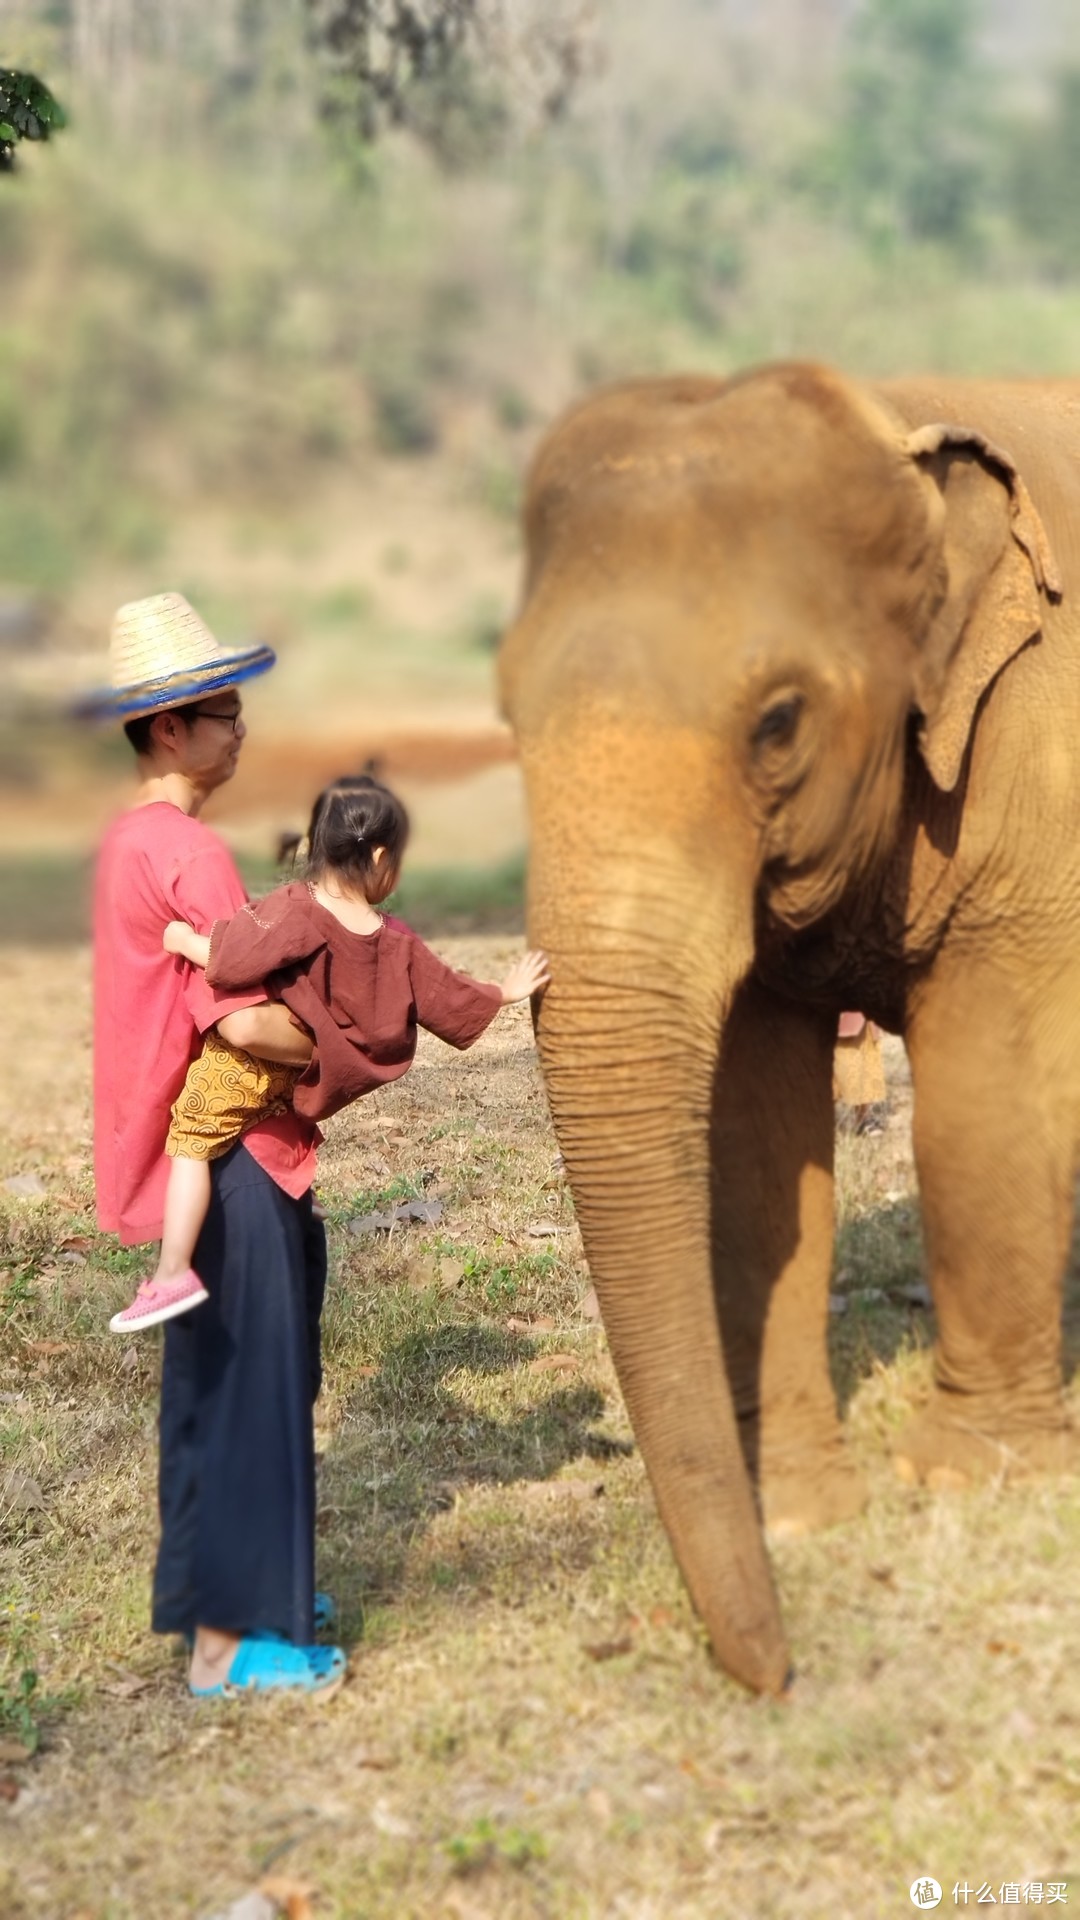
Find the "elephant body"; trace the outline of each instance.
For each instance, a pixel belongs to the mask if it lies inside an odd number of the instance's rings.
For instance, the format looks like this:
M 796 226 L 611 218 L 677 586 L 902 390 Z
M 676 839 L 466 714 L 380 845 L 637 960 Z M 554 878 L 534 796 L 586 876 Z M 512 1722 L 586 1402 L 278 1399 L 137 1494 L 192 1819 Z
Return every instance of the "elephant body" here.
M 833 1224 L 832 1052 L 838 1013 L 855 1007 L 906 1041 L 913 1069 L 916 1159 L 938 1331 L 931 1402 L 898 1444 L 902 1475 L 935 1484 L 1063 1469 L 1074 1461 L 1062 1384 L 1061 1311 L 1080 1118 L 1080 386 L 924 380 L 862 385 L 824 368 L 790 363 L 733 378 L 644 381 L 595 395 L 556 425 L 534 462 L 526 510 L 527 578 L 521 613 L 502 646 L 500 683 L 520 747 L 530 816 L 529 940 L 549 950 L 553 980 L 537 1014 L 540 1057 L 615 1364 L 666 1529 L 721 1663 L 753 1688 L 781 1691 L 789 1663 L 760 1527 L 802 1529 L 856 1512 L 863 1490 L 845 1452 L 825 1355 Z

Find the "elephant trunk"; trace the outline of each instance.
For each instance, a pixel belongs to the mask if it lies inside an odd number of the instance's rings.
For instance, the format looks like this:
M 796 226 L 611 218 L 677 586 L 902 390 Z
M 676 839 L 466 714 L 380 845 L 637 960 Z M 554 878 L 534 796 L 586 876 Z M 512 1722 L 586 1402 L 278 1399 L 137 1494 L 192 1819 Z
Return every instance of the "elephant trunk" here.
M 723 1355 L 713 1287 L 710 1226 L 709 1119 L 723 1019 L 752 951 L 749 888 L 744 909 L 725 916 L 688 889 L 681 909 L 671 869 L 662 908 L 653 896 L 646 913 L 642 888 L 609 886 L 599 909 L 595 888 L 574 888 L 564 868 L 554 889 L 534 866 L 529 935 L 551 952 L 553 983 L 541 1003 L 537 1032 L 547 1089 L 616 1371 L 662 1518 L 687 1586 L 719 1662 L 731 1675 L 756 1692 L 782 1693 L 790 1665 L 775 1590 L 740 1443 Z

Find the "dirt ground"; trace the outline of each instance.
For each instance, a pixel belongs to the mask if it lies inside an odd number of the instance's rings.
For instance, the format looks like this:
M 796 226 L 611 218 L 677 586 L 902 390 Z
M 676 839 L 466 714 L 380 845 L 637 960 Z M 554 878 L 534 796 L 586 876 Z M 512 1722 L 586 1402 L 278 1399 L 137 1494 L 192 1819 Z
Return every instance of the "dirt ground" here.
M 799 1679 L 790 1706 L 751 1702 L 712 1668 L 659 1526 L 591 1301 L 571 1200 L 562 1180 L 524 1009 L 508 1010 L 462 1059 L 425 1037 L 413 1073 L 329 1125 L 320 1183 L 331 1213 L 325 1390 L 320 1406 L 319 1578 L 340 1603 L 350 1679 L 331 1704 L 194 1704 L 185 1693 L 181 1650 L 147 1635 L 147 1582 L 154 1537 L 154 1426 L 159 1337 L 117 1341 L 104 1328 L 148 1256 L 123 1253 L 95 1230 L 89 1169 L 89 969 L 85 948 L 0 949 L 0 982 L 21 1034 L 5 1051 L 0 1119 L 0 1911 L 7 1920 L 166 1920 L 223 1915 L 258 1884 L 295 1920 L 750 1920 L 868 1920 L 911 1912 L 910 1884 L 931 1874 L 947 1889 L 943 1905 L 1045 1901 L 1051 1884 L 1080 1897 L 1076 1849 L 1080 1715 L 1073 1604 L 1080 1574 L 1080 1495 L 1073 1483 L 935 1497 L 897 1485 L 889 1441 L 926 1384 L 931 1319 L 918 1297 L 921 1263 L 910 1154 L 910 1096 L 901 1047 L 889 1042 L 890 1116 L 882 1134 L 839 1137 L 839 1228 L 831 1357 L 852 1445 L 872 1491 L 866 1513 L 828 1536 L 772 1543 L 774 1564 Z M 377 1203 L 419 1193 L 443 1203 L 438 1223 L 374 1236 L 351 1230 Z M 489 978 L 503 971 L 518 942 L 474 936 L 441 943 L 449 958 Z

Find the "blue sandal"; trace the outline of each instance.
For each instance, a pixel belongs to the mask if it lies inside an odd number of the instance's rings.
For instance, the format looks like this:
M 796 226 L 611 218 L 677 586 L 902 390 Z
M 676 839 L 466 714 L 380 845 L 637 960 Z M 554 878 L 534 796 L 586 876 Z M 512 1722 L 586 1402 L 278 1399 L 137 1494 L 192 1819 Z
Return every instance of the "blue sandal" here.
M 331 1631 L 336 1627 L 338 1620 L 338 1609 L 333 1596 L 324 1591 L 315 1591 L 313 1607 L 313 1620 L 314 1630 L 317 1634 Z M 194 1634 L 188 1633 L 182 1636 L 189 1653 L 192 1649 L 194 1644 Z M 255 1635 L 250 1637 L 257 1638 L 261 1637 L 280 1638 L 281 1636 L 273 1635 L 261 1636 Z
M 336 1627 L 338 1620 L 338 1609 L 333 1596 L 324 1591 L 316 1591 L 314 1597 L 313 1616 L 315 1633 L 330 1631 Z
M 328 1697 L 339 1690 L 345 1680 L 346 1656 L 339 1647 L 297 1647 L 283 1640 L 247 1637 L 238 1642 L 226 1679 L 211 1687 L 199 1688 L 189 1684 L 189 1690 L 194 1698 L 231 1698 L 242 1694 L 289 1690 Z

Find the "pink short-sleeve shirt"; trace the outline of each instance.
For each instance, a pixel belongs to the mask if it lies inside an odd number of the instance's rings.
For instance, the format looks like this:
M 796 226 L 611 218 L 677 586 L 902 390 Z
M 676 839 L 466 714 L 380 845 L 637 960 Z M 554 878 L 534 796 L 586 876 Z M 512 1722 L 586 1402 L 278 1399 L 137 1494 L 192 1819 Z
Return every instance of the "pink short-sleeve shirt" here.
M 230 854 L 212 830 L 166 801 L 124 812 L 109 828 L 99 853 L 94 887 L 94 1152 L 98 1223 L 127 1245 L 159 1238 L 169 1162 L 164 1152 L 170 1112 L 204 1032 L 229 1013 L 266 1000 L 259 989 L 227 995 L 208 988 L 203 973 L 162 949 L 163 928 L 170 919 L 187 919 L 201 934 L 245 905 L 246 893 Z M 310 1123 L 291 1112 L 257 1124 L 244 1136 L 247 1150 L 283 1190 L 298 1198 L 314 1180 L 317 1133 Z

